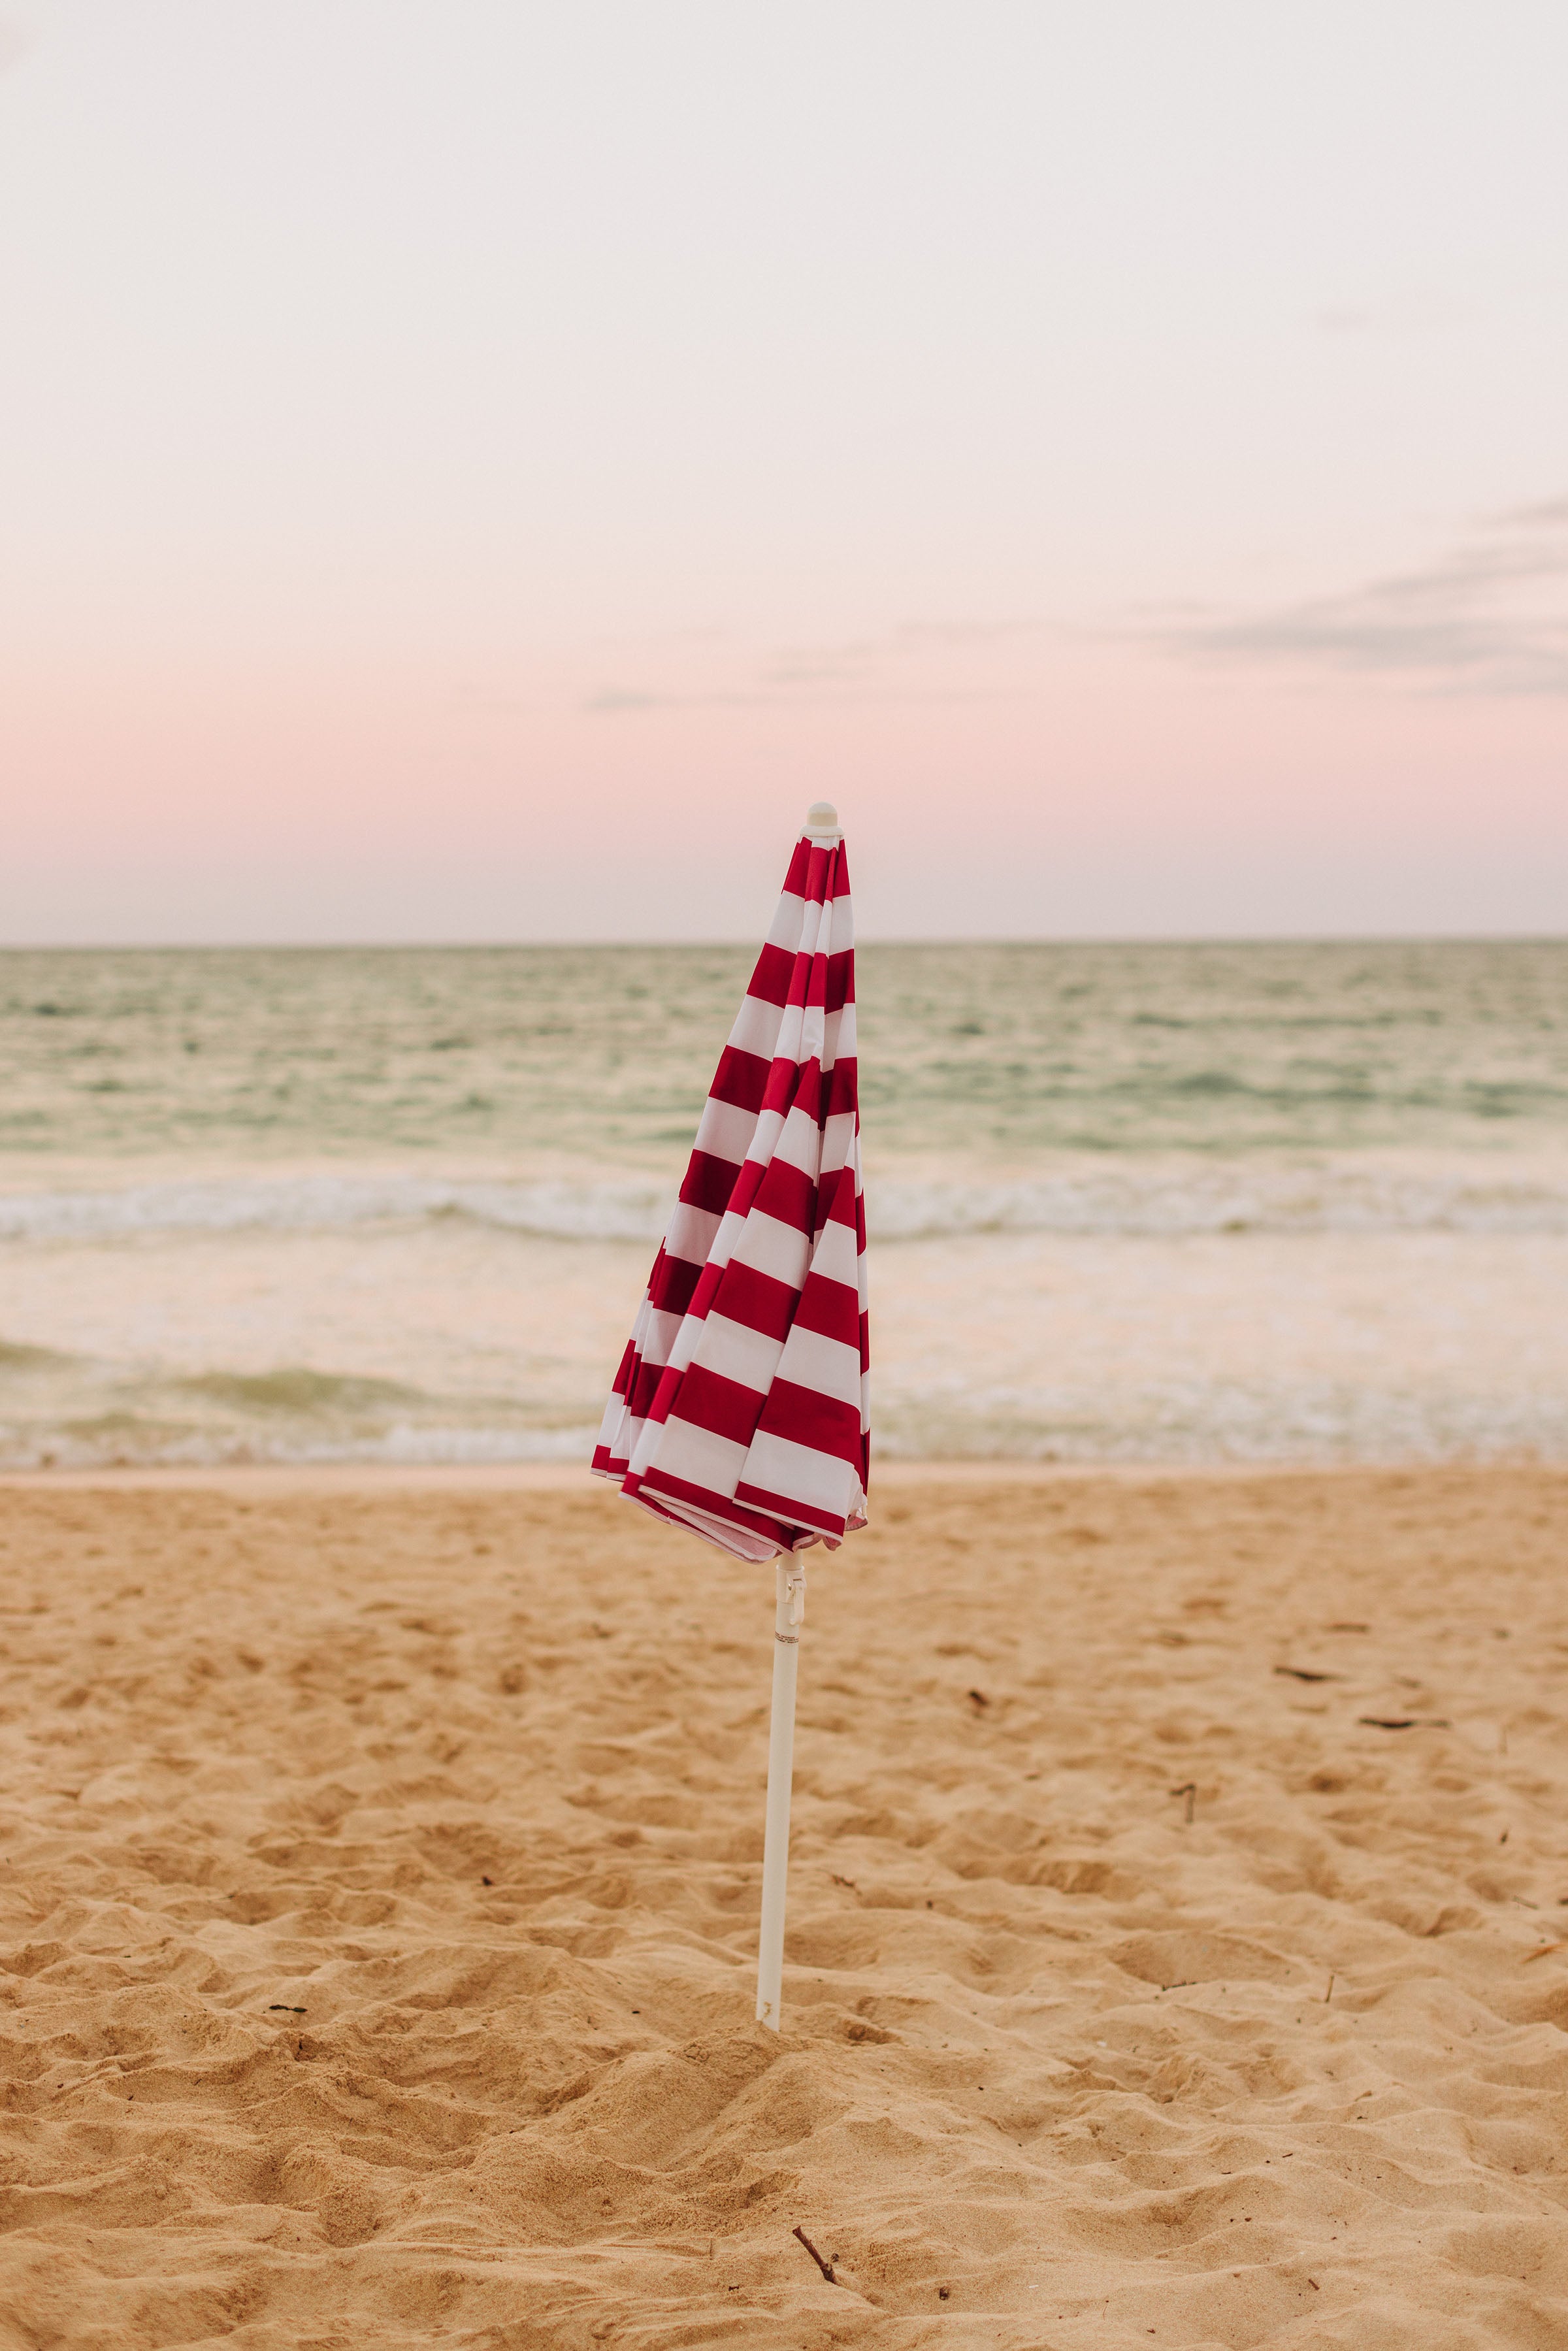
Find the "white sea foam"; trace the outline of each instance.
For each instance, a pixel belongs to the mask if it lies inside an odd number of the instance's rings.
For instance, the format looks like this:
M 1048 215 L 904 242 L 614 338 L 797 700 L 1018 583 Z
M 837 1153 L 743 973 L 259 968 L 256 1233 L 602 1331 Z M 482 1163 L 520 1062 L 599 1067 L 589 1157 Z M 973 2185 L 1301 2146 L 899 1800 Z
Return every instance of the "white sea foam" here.
M 1361 1155 L 1283 1162 L 1258 1159 L 1149 1161 L 1093 1155 L 1010 1180 L 889 1178 L 867 1188 L 868 1226 L 883 1241 L 999 1233 L 1150 1237 L 1235 1233 L 1390 1232 L 1568 1233 L 1568 1163 L 1490 1160 L 1479 1155 L 1401 1159 Z
M 586 1463 L 598 1434 L 597 1426 L 525 1429 L 400 1424 L 372 1436 L 313 1431 L 304 1423 L 272 1431 L 251 1426 L 190 1429 L 173 1435 L 153 1423 L 139 1429 L 133 1418 L 117 1427 L 95 1429 L 76 1422 L 9 1425 L 0 1421 L 0 1469 L 15 1471 L 159 1466 L 207 1468 L 262 1464 L 305 1466 L 338 1462 L 410 1466 Z
M 335 1174 L 272 1177 L 248 1173 L 235 1177 L 0 1194 L 0 1242 L 109 1242 L 174 1235 L 323 1232 L 459 1217 L 507 1229 L 570 1240 L 645 1240 L 657 1238 L 671 1200 L 667 1185 L 631 1178 L 589 1182 L 464 1182 L 418 1176 Z
M 884 1172 L 867 1182 L 868 1223 L 873 1238 L 883 1242 L 996 1233 L 1170 1237 L 1221 1233 L 1348 1232 L 1568 1233 L 1568 1158 L 1528 1160 L 1478 1153 L 1401 1155 L 1358 1153 L 1312 1158 L 1141 1159 L 1092 1154 L 1061 1160 L 1024 1176 L 998 1177 L 979 1169 L 946 1177 Z M 565 1241 L 657 1243 L 673 1202 L 671 1186 L 650 1177 L 487 1181 L 344 1172 L 273 1177 L 249 1172 L 231 1177 L 0 1193 L 0 1244 L 115 1243 L 183 1235 L 335 1232 L 462 1218 L 503 1231 Z

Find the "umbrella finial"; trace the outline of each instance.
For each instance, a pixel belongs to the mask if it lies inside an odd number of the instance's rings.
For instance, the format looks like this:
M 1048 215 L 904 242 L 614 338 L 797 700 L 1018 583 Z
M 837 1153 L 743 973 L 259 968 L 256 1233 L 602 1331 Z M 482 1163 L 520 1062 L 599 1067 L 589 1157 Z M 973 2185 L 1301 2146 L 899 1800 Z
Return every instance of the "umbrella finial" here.
M 840 828 L 838 813 L 833 804 L 820 799 L 808 810 L 804 829 L 810 833 L 837 831 Z

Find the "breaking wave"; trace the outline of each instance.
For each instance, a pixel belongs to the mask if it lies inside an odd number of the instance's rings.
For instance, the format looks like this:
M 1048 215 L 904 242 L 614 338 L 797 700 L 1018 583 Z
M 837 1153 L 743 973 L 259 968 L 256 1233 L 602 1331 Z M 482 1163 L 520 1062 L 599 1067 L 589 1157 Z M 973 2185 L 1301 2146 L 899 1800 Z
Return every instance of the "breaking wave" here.
M 1005 1233 L 1150 1237 L 1295 1232 L 1568 1233 L 1568 1161 L 1469 1155 L 1406 1156 L 1348 1154 L 1311 1160 L 1128 1160 L 1082 1155 L 1016 1177 L 886 1174 L 867 1182 L 868 1224 L 882 1243 Z M 0 1194 L 0 1245 L 133 1242 L 182 1235 L 328 1232 L 460 1220 L 507 1233 L 569 1242 L 657 1242 L 673 1200 L 668 1184 L 644 1177 L 466 1180 L 343 1173 L 270 1177 L 257 1176 Z

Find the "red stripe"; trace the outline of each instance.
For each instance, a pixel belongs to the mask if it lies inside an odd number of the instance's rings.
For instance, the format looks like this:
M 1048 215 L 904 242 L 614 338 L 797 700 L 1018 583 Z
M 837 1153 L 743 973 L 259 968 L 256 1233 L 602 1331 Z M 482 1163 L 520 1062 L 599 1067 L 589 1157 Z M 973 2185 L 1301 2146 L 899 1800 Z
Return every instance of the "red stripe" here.
M 794 1000 L 804 1001 L 805 976 L 815 959 L 769 944 L 763 947 L 747 992 L 757 999 L 781 1007 L 789 1003 L 798 968 L 802 972 L 800 992 Z M 823 957 L 825 967 L 821 1000 L 827 1011 L 838 1011 L 853 995 L 853 950 Z
M 779 1105 L 789 1110 L 800 1110 L 820 1126 L 821 1119 L 822 1074 L 820 1061 L 814 1055 L 803 1062 L 792 1064 L 776 1059 L 773 1066 L 773 1077 L 782 1070 L 793 1073 L 793 1085 L 786 1104 Z
M 748 1266 L 733 1263 L 727 1268 L 709 1311 L 760 1333 L 779 1340 L 786 1338 L 795 1315 L 797 1294 L 788 1284 Z
M 683 1316 L 687 1310 L 704 1268 L 692 1261 L 670 1256 L 662 1245 L 648 1284 L 650 1304 L 661 1311 Z
M 775 1436 L 858 1467 L 862 1455 L 862 1434 L 859 1410 L 789 1380 L 775 1378 L 765 1401 L 756 1433 Z
M 824 1074 L 824 1096 L 821 1114 L 823 1123 L 833 1113 L 858 1113 L 858 1058 L 852 1055 L 835 1061 Z
M 650 1416 L 660 1381 L 666 1367 L 638 1358 L 632 1386 L 624 1393 L 628 1406 L 635 1417 L 645 1419 Z
M 791 1517 L 799 1525 L 841 1537 L 846 1531 L 846 1518 L 825 1510 L 815 1505 L 805 1505 L 792 1499 L 747 1484 L 741 1484 L 737 1490 L 737 1499 L 779 1514 L 787 1520 Z
M 810 1072 L 817 1072 L 816 1084 L 820 1090 L 820 1065 L 814 1057 L 807 1063 L 800 1063 L 783 1056 L 777 1056 L 771 1063 L 763 1108 L 784 1117 L 796 1103 L 801 1088 L 809 1082 Z
M 680 1388 L 677 1405 L 667 1416 L 740 1445 L 749 1446 L 765 1399 L 758 1391 L 694 1364 L 687 1371 Z
M 793 1320 L 796 1326 L 831 1338 L 847 1345 L 858 1347 L 862 1319 L 860 1311 L 858 1290 L 813 1271 L 809 1274 Z
M 645 1416 L 649 1421 L 662 1423 L 666 1420 L 678 1395 L 685 1374 L 683 1369 L 668 1365 L 662 1368 Z
M 789 1549 L 794 1527 L 771 1516 L 762 1516 L 734 1499 L 654 1469 L 641 1483 L 656 1494 L 661 1493 L 692 1504 L 713 1515 L 779 1542 L 781 1548 Z
M 802 1235 L 809 1236 L 813 1232 L 816 1204 L 816 1187 L 808 1176 L 789 1163 L 775 1159 L 769 1163 L 757 1189 L 755 1204 L 757 1209 Z
M 810 903 L 819 903 L 850 894 L 843 843 L 827 844 L 815 841 L 808 835 L 802 835 L 797 842 L 784 884 L 784 893 L 802 897 Z
M 727 1209 L 741 1169 L 739 1164 L 695 1149 L 678 1197 L 684 1204 L 722 1215 Z
M 831 1220 L 855 1228 L 857 1221 L 857 1205 L 853 1168 L 846 1166 L 823 1178 L 821 1185 L 817 1216 L 817 1229 L 821 1230 Z
M 668 1508 L 643 1490 L 623 1497 L 659 1520 L 684 1533 L 693 1535 L 715 1547 L 737 1555 L 735 1546 L 726 1541 L 721 1529 L 695 1522 L 672 1508 Z M 727 1521 L 731 1526 L 738 1523 L 737 1514 L 732 1511 Z
M 761 1110 L 771 1065 L 768 1059 L 727 1045 L 709 1091 L 712 1099 L 755 1113 Z

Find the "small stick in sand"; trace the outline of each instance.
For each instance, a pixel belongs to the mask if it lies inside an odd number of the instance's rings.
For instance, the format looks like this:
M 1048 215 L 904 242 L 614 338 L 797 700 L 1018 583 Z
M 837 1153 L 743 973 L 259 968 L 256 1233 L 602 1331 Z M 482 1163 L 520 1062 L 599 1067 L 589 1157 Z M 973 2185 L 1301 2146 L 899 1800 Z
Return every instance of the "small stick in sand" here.
M 796 2226 L 792 2233 L 799 2240 L 816 2263 L 825 2281 L 831 2283 L 838 2283 L 831 2262 L 824 2258 L 800 2226 Z
M 1523 1963 L 1529 1963 L 1550 1954 L 1568 1948 L 1568 1943 L 1560 1940 L 1544 1943 L 1524 1956 Z
M 1312 1684 L 1341 1680 L 1343 1677 L 1333 1673 L 1299 1668 L 1284 1665 L 1276 1665 L 1272 1669 L 1275 1676 L 1292 1678 L 1303 1683 Z
M 1324 2005 L 1328 2004 L 1332 2000 L 1332 1995 L 1336 1979 L 1335 1973 L 1331 1971 L 1324 1997 Z
M 1193 1823 L 1197 1790 L 1196 1783 L 1190 1782 L 1171 1792 L 1172 1796 L 1185 1798 L 1185 1822 L 1188 1824 Z

